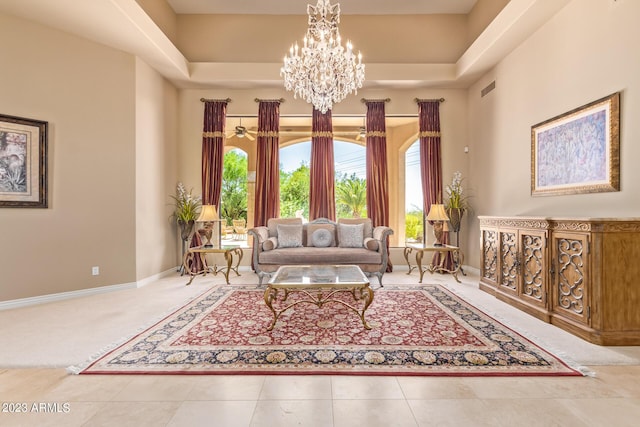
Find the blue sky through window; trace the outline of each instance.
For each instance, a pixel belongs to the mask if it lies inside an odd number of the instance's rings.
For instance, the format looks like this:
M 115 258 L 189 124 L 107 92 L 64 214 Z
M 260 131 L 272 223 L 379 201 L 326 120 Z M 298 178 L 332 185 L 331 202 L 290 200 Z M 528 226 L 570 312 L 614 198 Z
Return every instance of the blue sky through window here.
M 335 168 L 336 174 L 345 174 L 350 175 L 354 173 L 360 178 L 365 179 L 366 175 L 366 168 L 365 148 L 358 144 L 335 140 L 334 143 L 334 152 Z M 311 142 L 307 141 L 298 143 L 280 149 L 280 162 L 282 169 L 286 172 L 290 172 L 298 168 L 303 161 L 309 164 L 310 160 Z

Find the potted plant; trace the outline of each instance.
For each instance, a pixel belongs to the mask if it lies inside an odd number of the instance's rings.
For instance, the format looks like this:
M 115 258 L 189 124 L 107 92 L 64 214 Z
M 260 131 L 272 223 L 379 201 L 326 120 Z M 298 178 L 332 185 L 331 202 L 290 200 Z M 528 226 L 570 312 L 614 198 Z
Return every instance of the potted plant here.
M 471 207 L 468 202 L 468 196 L 464 195 L 462 183 L 463 180 L 461 172 L 457 171 L 453 174 L 453 178 L 451 184 L 447 185 L 445 190 L 447 197 L 445 201 L 445 209 L 450 219 L 449 221 L 451 225 L 451 231 L 459 232 L 462 218 L 465 211 L 471 210 Z
M 187 191 L 181 181 L 177 186 L 177 194 L 170 197 L 175 200 L 175 209 L 171 217 L 174 221 L 175 220 L 180 228 L 181 238 L 184 242 L 188 240 L 194 228 L 196 219 L 198 218 L 201 206 L 201 197 L 192 195 L 192 190 Z

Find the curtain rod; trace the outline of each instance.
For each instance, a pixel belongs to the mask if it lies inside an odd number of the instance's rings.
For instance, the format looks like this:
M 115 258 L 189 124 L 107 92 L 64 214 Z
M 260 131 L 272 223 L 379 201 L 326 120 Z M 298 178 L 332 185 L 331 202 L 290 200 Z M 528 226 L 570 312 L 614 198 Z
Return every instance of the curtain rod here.
M 415 98 L 414 100 L 416 103 L 421 102 L 436 101 L 441 103 L 445 101 L 445 98 L 431 99 L 425 99 Z
M 282 103 L 286 102 L 284 98 L 274 99 L 262 99 L 256 98 L 253 100 L 257 103 L 264 101 L 267 102 L 272 101 L 276 101 Z
M 213 101 L 223 101 L 229 103 L 232 101 L 230 98 L 222 99 L 212 99 L 200 98 L 201 103 L 202 102 Z
M 387 103 L 391 101 L 391 99 L 390 98 L 378 99 L 370 99 L 362 98 L 361 101 L 362 103 L 371 102 L 377 102 L 375 101 L 383 102 Z

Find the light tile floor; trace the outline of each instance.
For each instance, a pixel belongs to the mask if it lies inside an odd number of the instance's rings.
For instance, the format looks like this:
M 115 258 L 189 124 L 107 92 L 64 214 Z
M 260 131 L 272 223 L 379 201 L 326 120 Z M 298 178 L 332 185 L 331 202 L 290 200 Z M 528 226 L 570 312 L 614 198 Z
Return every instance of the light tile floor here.
M 428 276 L 425 282 L 442 284 L 473 304 L 535 340 L 539 344 L 577 365 L 586 366 L 592 375 L 583 377 L 484 377 L 272 376 L 70 375 L 64 367 L 81 363 L 102 349 L 143 327 L 169 310 L 221 282 L 221 277 L 209 276 L 195 279 L 191 286 L 185 287 L 185 278 L 175 275 L 141 288 L 10 310 L 0 312 L 0 403 L 0 426 L 371 426 L 637 426 L 640 419 L 640 347 L 597 347 L 541 322 L 498 301 L 477 289 L 478 278 L 470 273 L 459 285 L 447 276 Z M 385 276 L 385 283 L 417 283 L 416 273 L 408 276 L 401 270 Z M 252 272 L 242 271 L 243 278 L 233 278 L 232 282 L 247 282 L 255 278 Z

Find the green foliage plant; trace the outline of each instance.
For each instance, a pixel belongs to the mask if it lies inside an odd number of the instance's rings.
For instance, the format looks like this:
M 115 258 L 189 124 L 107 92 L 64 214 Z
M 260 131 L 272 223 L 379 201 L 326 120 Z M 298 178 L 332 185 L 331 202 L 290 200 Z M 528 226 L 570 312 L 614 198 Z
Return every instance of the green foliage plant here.
M 171 218 L 179 223 L 182 222 L 187 223 L 192 220 L 195 221 L 199 216 L 201 205 L 201 196 L 193 196 L 191 188 L 188 192 L 181 181 L 177 185 L 176 195 L 169 196 L 175 201 L 175 208 Z
M 337 218 L 355 218 L 366 217 L 366 179 L 358 178 L 355 173 L 349 176 L 345 174 L 339 177 L 335 186 Z
M 423 210 L 416 208 L 412 210 L 405 213 L 405 235 L 407 240 L 412 241 L 423 241 Z
M 280 169 L 280 217 L 294 217 L 298 211 L 302 211 L 302 216 L 308 219 L 309 213 L 310 170 L 307 162 L 301 162 L 298 168 L 290 172 L 286 172 Z
M 226 219 L 228 224 L 231 225 L 233 220 L 243 219 L 247 220 L 247 177 L 248 163 L 247 156 L 239 150 L 234 149 L 225 154 L 223 162 L 223 179 L 221 193 L 221 200 L 220 217 Z

